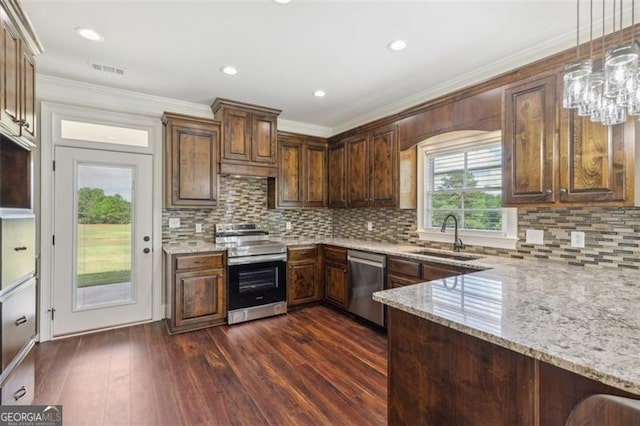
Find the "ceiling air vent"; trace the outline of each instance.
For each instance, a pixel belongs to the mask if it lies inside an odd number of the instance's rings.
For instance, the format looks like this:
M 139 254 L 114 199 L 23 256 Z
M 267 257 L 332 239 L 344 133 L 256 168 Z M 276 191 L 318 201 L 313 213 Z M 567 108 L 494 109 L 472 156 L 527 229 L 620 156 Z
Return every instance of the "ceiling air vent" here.
M 125 69 L 118 67 L 110 65 L 95 63 L 93 62 L 89 64 L 93 70 L 110 74 L 118 75 L 122 75 L 121 76 L 125 74 Z

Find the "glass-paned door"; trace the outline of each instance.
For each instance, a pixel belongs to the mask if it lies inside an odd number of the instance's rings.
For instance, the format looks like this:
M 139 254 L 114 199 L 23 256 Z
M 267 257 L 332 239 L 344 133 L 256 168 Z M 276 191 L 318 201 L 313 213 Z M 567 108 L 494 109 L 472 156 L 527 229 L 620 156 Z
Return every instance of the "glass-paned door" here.
M 54 306 L 56 310 L 52 332 L 56 336 L 121 325 L 150 319 L 152 295 L 151 279 L 152 271 L 151 241 L 152 223 L 152 161 L 150 155 L 63 147 L 56 147 L 54 226 L 55 230 L 54 259 Z

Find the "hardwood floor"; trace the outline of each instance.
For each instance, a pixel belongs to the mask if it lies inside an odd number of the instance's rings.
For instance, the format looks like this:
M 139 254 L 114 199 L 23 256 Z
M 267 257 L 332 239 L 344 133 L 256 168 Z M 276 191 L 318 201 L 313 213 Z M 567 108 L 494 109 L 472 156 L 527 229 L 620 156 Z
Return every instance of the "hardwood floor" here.
M 168 335 L 163 322 L 157 322 L 36 345 L 36 391 L 34 404 L 63 404 L 64 424 L 129 424 L 196 425 L 200 424 L 357 425 L 387 424 L 387 341 L 385 336 L 327 307 L 317 306 L 292 312 L 286 315 L 230 326 L 220 326 L 173 336 Z

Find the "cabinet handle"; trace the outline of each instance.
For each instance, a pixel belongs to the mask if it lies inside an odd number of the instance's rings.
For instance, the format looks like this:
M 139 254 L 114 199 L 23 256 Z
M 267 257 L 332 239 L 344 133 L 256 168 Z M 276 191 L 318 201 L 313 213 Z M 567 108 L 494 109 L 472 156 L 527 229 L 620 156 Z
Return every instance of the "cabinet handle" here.
M 550 189 L 546 189 L 544 192 L 544 194 L 548 196 L 548 195 L 552 195 L 553 191 Z
M 565 188 L 561 188 L 559 192 L 561 193 L 559 194 L 566 195 L 568 192 L 569 191 Z
M 30 127 L 30 123 L 26 122 L 23 124 L 26 129 L 29 129 Z
M 25 386 L 22 386 L 22 387 L 15 392 L 14 392 L 13 396 L 15 400 L 16 402 L 27 394 L 27 390 Z
M 23 316 L 14 321 L 16 326 L 20 326 L 22 324 L 26 323 L 28 320 L 26 316 Z
M 23 246 L 19 247 L 15 247 L 14 250 L 17 251 L 26 251 L 27 249 L 27 247 L 26 246 Z

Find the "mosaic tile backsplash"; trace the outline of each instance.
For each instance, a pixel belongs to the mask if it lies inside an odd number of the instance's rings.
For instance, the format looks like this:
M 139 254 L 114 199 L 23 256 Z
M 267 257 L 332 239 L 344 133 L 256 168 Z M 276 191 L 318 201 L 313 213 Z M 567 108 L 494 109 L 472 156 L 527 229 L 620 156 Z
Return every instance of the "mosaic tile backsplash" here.
M 449 244 L 430 243 L 418 240 L 416 229 L 416 210 L 401 210 L 377 208 L 343 209 L 267 210 L 267 183 L 266 179 L 221 176 L 218 206 L 213 210 L 196 209 L 192 210 L 172 209 L 163 211 L 163 242 L 191 240 L 213 241 L 215 223 L 236 222 L 255 222 L 268 223 L 273 235 L 280 237 L 307 237 L 311 238 L 336 237 L 400 243 L 409 243 L 446 249 L 451 249 Z M 491 249 L 480 247 L 467 246 L 464 251 L 514 257 L 539 258 L 579 265 L 592 265 L 640 269 L 640 208 L 539 208 L 518 210 L 518 229 L 520 241 L 516 250 Z M 544 245 L 525 245 L 525 229 L 544 230 Z M 572 230 L 585 231 L 585 248 L 576 249 L 570 247 L 570 234 Z M 168 217 L 178 217 L 181 221 L 181 228 L 168 228 Z M 195 223 L 202 223 L 203 233 L 195 233 Z M 285 222 L 292 222 L 292 231 L 285 230 Z M 374 231 L 367 231 L 367 222 L 372 222 Z

